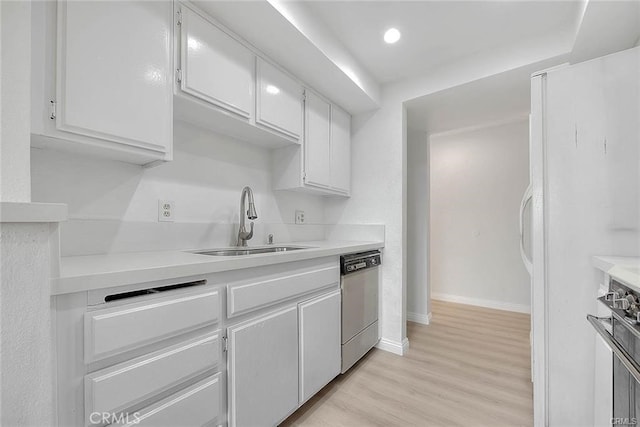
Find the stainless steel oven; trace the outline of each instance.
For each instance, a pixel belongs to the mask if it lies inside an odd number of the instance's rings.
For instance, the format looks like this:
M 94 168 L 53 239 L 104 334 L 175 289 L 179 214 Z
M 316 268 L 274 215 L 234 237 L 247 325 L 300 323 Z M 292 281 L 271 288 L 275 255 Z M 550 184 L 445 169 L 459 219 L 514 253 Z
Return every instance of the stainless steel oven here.
M 611 424 L 616 425 L 640 425 L 640 292 L 630 288 L 615 280 L 611 279 L 609 285 L 608 293 L 598 300 L 608 307 L 611 313 L 611 317 L 599 317 L 588 315 L 588 320 L 612 351 L 613 355 L 613 403 Z

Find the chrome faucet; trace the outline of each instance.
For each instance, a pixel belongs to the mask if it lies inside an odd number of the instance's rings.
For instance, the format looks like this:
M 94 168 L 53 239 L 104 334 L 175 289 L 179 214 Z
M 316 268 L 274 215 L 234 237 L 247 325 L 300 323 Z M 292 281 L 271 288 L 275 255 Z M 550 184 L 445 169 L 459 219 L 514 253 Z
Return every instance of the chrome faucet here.
M 246 215 L 251 221 L 258 218 L 255 208 L 253 193 L 250 187 L 248 186 L 243 188 L 241 195 L 240 208 L 240 223 L 237 240 L 237 246 L 247 246 L 247 240 L 249 240 L 253 237 L 254 225 L 253 221 L 250 224 L 250 232 L 247 232 L 245 225 L 245 195 L 247 197 L 249 205 Z

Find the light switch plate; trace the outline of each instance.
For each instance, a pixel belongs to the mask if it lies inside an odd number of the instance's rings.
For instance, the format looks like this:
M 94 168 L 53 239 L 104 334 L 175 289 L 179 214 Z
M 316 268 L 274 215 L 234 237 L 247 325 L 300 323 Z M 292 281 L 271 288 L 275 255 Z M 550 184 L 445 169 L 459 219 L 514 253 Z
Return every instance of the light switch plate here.
M 300 210 L 296 210 L 295 213 L 295 224 L 304 224 L 305 222 L 305 215 L 304 211 Z
M 158 200 L 158 221 L 163 222 L 174 222 L 174 202 L 167 200 Z

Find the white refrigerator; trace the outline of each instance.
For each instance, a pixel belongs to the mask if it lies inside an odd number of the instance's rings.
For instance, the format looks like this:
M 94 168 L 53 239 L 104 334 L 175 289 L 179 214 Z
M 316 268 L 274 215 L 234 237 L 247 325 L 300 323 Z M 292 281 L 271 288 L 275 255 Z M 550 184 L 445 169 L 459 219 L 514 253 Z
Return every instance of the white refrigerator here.
M 531 258 L 534 409 L 535 426 L 590 426 L 602 422 L 595 419 L 603 402 L 601 392 L 594 387 L 596 335 L 585 318 L 588 313 L 596 312 L 596 299 L 602 276 L 590 263 L 593 255 L 640 256 L 640 51 L 639 47 L 578 64 L 558 67 L 532 76 L 531 135 L 531 199 L 523 198 L 522 211 L 530 204 L 530 224 L 531 238 L 531 253 L 522 255 Z

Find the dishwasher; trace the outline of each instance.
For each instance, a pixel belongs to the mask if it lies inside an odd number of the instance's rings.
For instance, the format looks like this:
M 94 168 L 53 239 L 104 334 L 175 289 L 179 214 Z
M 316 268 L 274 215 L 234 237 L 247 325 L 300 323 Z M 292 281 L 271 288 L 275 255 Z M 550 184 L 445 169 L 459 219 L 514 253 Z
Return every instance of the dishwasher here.
M 379 339 L 378 332 L 378 303 L 379 267 L 381 263 L 381 255 L 379 250 L 341 256 L 341 291 L 342 295 L 341 312 L 341 351 L 342 358 L 341 373 L 345 373 L 350 368 L 372 348 L 376 345 Z

